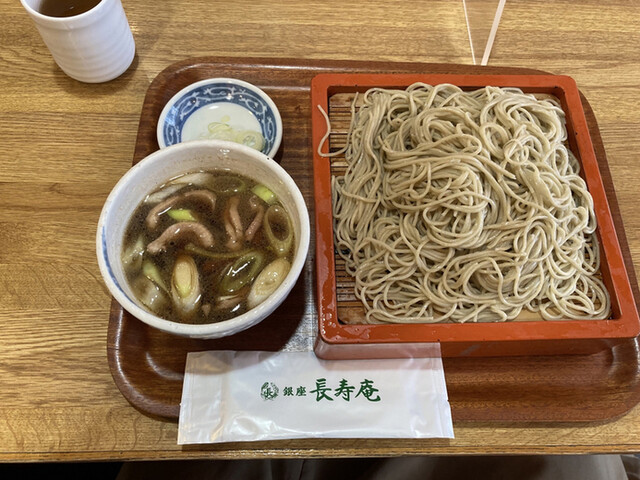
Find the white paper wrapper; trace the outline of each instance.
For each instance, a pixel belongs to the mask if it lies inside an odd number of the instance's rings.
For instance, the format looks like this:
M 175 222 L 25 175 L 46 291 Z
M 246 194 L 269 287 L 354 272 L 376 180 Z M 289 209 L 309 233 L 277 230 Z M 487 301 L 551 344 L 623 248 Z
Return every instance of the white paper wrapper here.
M 318 359 L 313 352 L 259 352 L 213 351 L 188 354 L 187 358 L 179 422 L 178 444 L 188 444 L 306 438 L 453 438 L 453 429 L 441 358 L 328 361 Z

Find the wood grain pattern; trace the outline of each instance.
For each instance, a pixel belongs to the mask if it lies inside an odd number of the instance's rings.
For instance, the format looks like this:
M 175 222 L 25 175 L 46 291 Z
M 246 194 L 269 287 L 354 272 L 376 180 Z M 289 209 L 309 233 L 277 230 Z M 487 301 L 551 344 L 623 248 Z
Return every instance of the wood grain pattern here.
M 418 9 L 413 2 L 312 0 L 237 0 L 232 8 L 221 8 L 206 0 L 177 0 L 160 4 L 149 0 L 122 0 L 136 40 L 137 56 L 131 69 L 111 83 L 90 85 L 71 80 L 58 69 L 19 1 L 0 0 L 3 22 L 0 41 L 0 261 L 0 461 L 272 457 L 508 453 L 571 453 L 640 451 L 640 406 L 616 420 L 604 422 L 529 424 L 493 420 L 480 423 L 455 422 L 455 440 L 323 441 L 319 440 L 223 445 L 201 448 L 182 448 L 176 445 L 177 425 L 140 413 L 122 396 L 111 377 L 106 350 L 110 298 L 101 282 L 94 251 L 95 228 L 102 204 L 116 181 L 131 166 L 143 101 L 151 82 L 163 69 L 177 61 L 203 56 L 252 57 L 445 63 L 472 63 L 461 1 L 441 0 L 424 1 Z M 539 1 L 507 2 L 489 65 L 533 68 L 574 77 L 598 120 L 636 271 L 640 266 L 640 225 L 637 152 L 640 146 L 640 39 L 637 34 L 640 12 L 635 2 L 629 0 Z M 605 359 L 622 379 L 626 373 L 614 356 Z M 468 370 L 467 389 L 473 380 L 473 370 Z M 579 388 L 580 375 L 571 385 Z

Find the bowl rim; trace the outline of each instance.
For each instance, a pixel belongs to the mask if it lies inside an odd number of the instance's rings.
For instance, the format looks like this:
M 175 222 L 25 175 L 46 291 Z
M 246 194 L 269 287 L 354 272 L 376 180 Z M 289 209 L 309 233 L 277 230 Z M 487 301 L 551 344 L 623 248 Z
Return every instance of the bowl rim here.
M 282 141 L 282 133 L 283 127 L 281 115 L 277 106 L 271 97 L 263 90 L 255 85 L 243 80 L 230 77 L 211 77 L 213 78 L 204 79 L 190 84 L 180 90 L 171 97 L 164 106 L 159 116 L 156 131 L 157 141 L 161 150 L 168 147 L 164 140 L 163 129 L 168 113 L 175 103 L 186 94 L 191 91 L 202 86 L 211 84 L 226 83 L 238 85 L 252 91 L 262 98 L 268 106 L 272 109 L 276 123 L 276 136 L 272 147 L 269 152 L 265 154 L 272 159 L 279 149 Z M 186 143 L 181 141 L 177 143 Z
M 215 338 L 233 334 L 246 329 L 262 321 L 277 308 L 288 295 L 298 279 L 307 259 L 310 241 L 310 223 L 308 207 L 299 188 L 293 179 L 283 167 L 263 153 L 249 147 L 232 142 L 217 140 L 198 140 L 189 142 L 179 143 L 153 152 L 131 167 L 116 183 L 105 201 L 98 220 L 96 236 L 96 251 L 99 268 L 104 282 L 110 293 L 121 306 L 136 318 L 159 330 L 183 336 L 206 338 Z M 129 186 L 132 180 L 151 165 L 162 161 L 176 150 L 187 150 L 202 151 L 203 149 L 212 151 L 222 149 L 238 150 L 247 155 L 254 157 L 256 161 L 263 163 L 270 169 L 275 170 L 277 176 L 291 193 L 294 203 L 299 207 L 300 230 L 296 253 L 292 261 L 289 272 L 279 287 L 263 302 L 239 316 L 219 322 L 203 324 L 191 324 L 175 322 L 161 318 L 140 307 L 124 293 L 112 274 L 106 247 L 106 222 L 116 198 Z M 286 287 L 292 282 L 291 288 Z

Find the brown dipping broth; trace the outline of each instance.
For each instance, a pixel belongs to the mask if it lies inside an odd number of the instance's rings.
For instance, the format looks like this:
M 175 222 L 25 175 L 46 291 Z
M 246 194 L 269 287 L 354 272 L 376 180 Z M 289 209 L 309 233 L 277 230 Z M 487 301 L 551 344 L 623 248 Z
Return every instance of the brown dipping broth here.
M 160 215 L 158 226 L 151 231 L 147 228 L 146 218 L 150 211 L 157 203 L 149 204 L 141 203 L 133 214 L 125 231 L 124 249 L 133 244 L 142 235 L 145 247 L 143 258 L 152 261 L 160 272 L 164 284 L 170 290 L 172 273 L 176 258 L 181 253 L 186 253 L 194 259 L 197 266 L 202 293 L 199 307 L 191 318 L 182 318 L 172 304 L 170 294 L 167 307 L 153 313 L 165 319 L 182 323 L 201 324 L 218 322 L 238 316 L 248 310 L 246 299 L 231 308 L 216 308 L 220 297 L 225 295 L 220 286 L 222 278 L 232 263 L 244 254 L 253 251 L 260 252 L 264 257 L 262 269 L 278 258 L 286 258 L 291 264 L 295 245 L 295 237 L 291 243 L 291 248 L 283 255 L 276 254 L 264 231 L 264 221 L 251 242 L 244 240 L 238 250 L 234 252 L 226 247 L 228 236 L 225 229 L 224 215 L 229 199 L 233 196 L 239 196 L 240 200 L 238 209 L 244 230 L 250 225 L 256 214 L 250 207 L 249 200 L 254 196 L 266 210 L 269 205 L 254 194 L 251 190 L 257 183 L 249 178 L 221 170 L 213 170 L 204 173 L 212 173 L 219 177 L 225 177 L 233 183 L 239 180 L 247 186 L 243 191 L 226 193 L 212 190 L 217 197 L 213 215 L 206 205 L 188 201 L 179 202 L 171 207 L 175 209 L 187 209 L 214 235 L 215 245 L 206 249 L 209 253 L 218 254 L 226 258 L 214 259 L 186 250 L 184 245 L 168 245 L 167 250 L 163 252 L 152 254 L 146 250 L 146 246 L 161 235 L 167 227 L 180 221 L 172 219 L 166 211 Z M 141 274 L 141 270 L 133 271 L 125 269 L 127 280 L 139 299 L 139 292 L 135 292 L 135 281 Z M 181 194 L 193 190 L 203 190 L 203 186 L 189 184 L 170 196 Z M 271 226 L 276 237 L 281 239 L 285 233 L 280 225 L 275 223 Z M 277 200 L 274 204 L 280 206 L 291 217 Z M 248 293 L 249 286 L 242 293 Z

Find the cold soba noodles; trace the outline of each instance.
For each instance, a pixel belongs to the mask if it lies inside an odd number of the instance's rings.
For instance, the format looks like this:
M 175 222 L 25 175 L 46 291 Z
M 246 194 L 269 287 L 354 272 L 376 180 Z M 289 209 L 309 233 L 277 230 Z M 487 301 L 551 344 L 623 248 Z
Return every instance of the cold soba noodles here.
M 579 172 L 579 163 L 565 144 L 567 136 L 563 111 L 554 98 L 538 99 L 515 88 L 487 87 L 466 93 L 456 86 L 415 84 L 404 90 L 371 89 L 362 95 L 362 104 L 357 110 L 354 101 L 351 108 L 351 121 L 346 148 L 328 155 L 346 155 L 346 172 L 332 178 L 335 247 L 345 261 L 347 272 L 355 277 L 355 295 L 364 303 L 366 323 L 476 322 L 513 320 L 524 310 L 535 312 L 544 319 L 602 319 L 610 317 L 610 298 L 599 274 L 600 257 L 592 199 Z
M 148 196 L 134 213 L 126 230 L 122 259 L 128 281 L 137 298 L 153 313 L 168 320 L 199 324 L 216 322 L 235 317 L 256 306 L 274 292 L 288 274 L 295 247 L 293 227 L 290 216 L 270 189 L 248 178 L 223 170 L 190 173 L 175 178 Z

